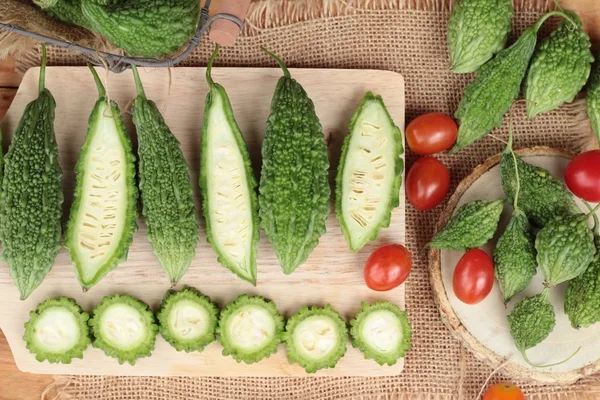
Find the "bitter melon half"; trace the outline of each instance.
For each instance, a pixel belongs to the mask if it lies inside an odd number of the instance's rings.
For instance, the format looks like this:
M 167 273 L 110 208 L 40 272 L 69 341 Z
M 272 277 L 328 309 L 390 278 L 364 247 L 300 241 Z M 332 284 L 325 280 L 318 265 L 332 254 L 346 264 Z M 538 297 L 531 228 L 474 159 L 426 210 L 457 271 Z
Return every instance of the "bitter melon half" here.
M 350 134 L 345 138 L 336 180 L 336 214 L 346 240 L 352 251 L 357 252 L 368 242 L 376 239 L 381 227 L 389 227 L 392 209 L 399 205 L 399 193 L 404 165 L 401 156 L 403 149 L 400 129 L 394 124 L 380 96 L 375 96 L 369 92 L 364 97 L 359 107 L 353 116 L 350 125 Z
M 255 284 L 257 271 L 256 259 L 259 236 L 257 186 L 247 149 L 240 130 L 235 120 L 230 102 L 225 89 L 211 78 L 212 65 L 218 53 L 218 45 L 207 66 L 206 77 L 210 90 L 207 96 L 202 134 L 200 184 L 203 200 L 203 212 L 206 223 L 206 230 L 208 241 L 216 252 L 220 263 L 248 282 Z
M 27 105 L 22 118 L 13 136 L 11 145 L 5 159 L 5 168 L 2 189 L 0 220 L 0 237 L 3 242 L 3 259 L 9 264 L 9 271 L 20 293 L 20 297 L 23 301 L 39 286 L 52 267 L 60 247 L 63 194 L 61 185 L 62 173 L 58 161 L 58 150 L 54 133 L 55 101 L 52 95 L 45 87 L 46 48 L 42 47 L 42 65 L 40 70 L 39 97 Z
M 162 267 L 173 284 L 177 283 L 188 269 L 195 254 L 195 249 L 198 242 L 198 230 L 187 163 L 183 156 L 177 139 L 166 124 L 155 103 L 147 99 L 136 67 L 132 66 L 138 94 L 132 105 L 133 121 L 137 129 L 139 165 L 139 186 L 143 206 L 142 211 L 147 228 L 147 236 Z
M 126 259 L 136 226 L 136 216 L 137 189 L 135 183 L 135 158 L 132 152 L 131 145 L 117 104 L 107 99 L 104 88 L 94 68 L 90 66 L 99 91 L 99 98 L 90 116 L 87 134 L 75 169 L 77 180 L 73 203 L 66 233 L 65 246 L 69 250 L 72 261 L 76 268 L 79 281 L 83 288 L 87 289 L 97 283 L 120 262 Z

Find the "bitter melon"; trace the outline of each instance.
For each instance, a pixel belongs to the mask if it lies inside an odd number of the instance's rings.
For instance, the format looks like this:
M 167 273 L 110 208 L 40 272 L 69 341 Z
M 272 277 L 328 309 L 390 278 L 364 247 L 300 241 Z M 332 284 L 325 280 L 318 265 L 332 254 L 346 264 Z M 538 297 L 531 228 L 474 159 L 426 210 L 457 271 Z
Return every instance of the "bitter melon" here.
M 135 182 L 135 160 L 118 105 L 106 97 L 105 90 L 95 69 L 90 66 L 99 91 L 99 98 L 91 114 L 87 134 L 75 170 L 77 180 L 73 203 L 65 237 L 65 247 L 69 250 L 71 259 L 76 268 L 78 279 L 83 288 L 87 290 L 98 282 L 121 262 L 125 260 L 137 226 L 135 221 L 137 216 L 137 188 Z
M 216 330 L 219 310 L 211 300 L 193 288 L 187 287 L 179 291 L 168 293 L 164 300 L 160 311 L 157 316 L 161 334 L 166 341 L 178 351 L 202 351 L 204 347 L 214 341 L 216 337 Z
M 271 53 L 267 52 L 278 62 L 285 75 L 278 82 L 271 105 L 271 112 L 267 122 L 266 134 L 262 146 L 262 171 L 259 188 L 259 210 L 260 222 L 272 245 L 285 273 L 290 274 L 300 265 L 304 263 L 326 230 L 325 222 L 330 210 L 329 202 L 330 192 L 328 177 L 329 162 L 327 154 L 327 147 L 320 122 L 315 112 L 314 105 L 300 84 L 296 80 L 292 79 L 288 70 L 281 60 Z
M 406 312 L 399 309 L 399 307 L 389 302 L 377 302 L 371 305 L 365 302 L 361 302 L 362 309 L 350 323 L 351 327 L 350 331 L 353 347 L 358 348 L 364 353 L 365 359 L 372 359 L 381 365 L 394 365 L 398 359 L 404 357 L 406 352 L 411 348 L 411 339 L 412 333 Z
M 200 17 L 200 0 L 132 0 L 122 1 L 115 4 L 101 5 L 92 0 L 81 0 L 83 14 L 88 20 L 93 30 L 103 35 L 115 45 L 123 49 L 131 55 L 146 57 L 160 57 L 174 52 L 186 43 L 195 33 Z
M 34 0 L 34 3 L 49 15 L 67 24 L 79 26 L 87 29 L 91 29 L 90 23 L 84 15 L 82 9 L 82 0 Z
M 327 304 L 323 308 L 314 306 L 310 308 L 304 306 L 288 320 L 284 337 L 287 353 L 287 357 L 290 363 L 297 363 L 309 373 L 313 373 L 320 369 L 335 367 L 340 358 L 344 356 L 346 352 L 348 337 L 348 331 L 345 322 L 342 317 Z
M 375 96 L 369 92 L 364 97 L 359 107 L 353 115 L 350 125 L 350 133 L 344 141 L 340 163 L 338 167 L 336 182 L 336 214 L 345 238 L 352 251 L 357 252 L 368 242 L 376 239 L 381 228 L 390 226 L 391 210 L 399 205 L 399 194 L 404 164 L 401 155 L 403 151 L 401 131 L 393 122 L 380 96 Z
M 198 230 L 192 193 L 192 187 L 188 172 L 188 166 L 180 149 L 178 140 L 169 129 L 154 102 L 147 99 L 136 67 L 132 66 L 138 94 L 132 105 L 133 121 L 137 129 L 139 165 L 139 187 L 143 206 L 142 211 L 147 228 L 147 236 L 160 263 L 170 281 L 175 284 L 180 280 L 190 265 L 195 253 L 195 249 L 198 242 Z
M 3 242 L 3 259 L 8 263 L 10 273 L 20 293 L 21 300 L 26 299 L 41 283 L 52 267 L 60 247 L 63 194 L 62 189 L 62 172 L 58 162 L 58 150 L 54 133 L 55 101 L 52 95 L 45 87 L 46 49 L 42 46 L 42 65 L 40 70 L 39 97 L 27 105 L 22 118 L 13 136 L 11 145 L 5 159 L 5 168 L 2 189 L 0 220 L 0 237 Z
M 281 342 L 284 328 L 284 319 L 277 310 L 274 303 L 266 300 L 259 296 L 250 297 L 246 295 L 241 295 L 234 301 L 227 304 L 221 313 L 217 330 L 219 341 L 223 347 L 222 355 L 230 355 L 238 362 L 249 364 L 255 363 L 277 352 L 278 346 Z
M 36 356 L 36 360 L 40 362 L 47 360 L 51 363 L 59 363 L 70 364 L 73 358 L 83 359 L 83 352 L 91 342 L 89 335 L 88 321 L 89 315 L 80 308 L 73 300 L 66 297 L 47 300 L 38 305 L 36 310 L 30 312 L 30 319 L 25 325 L 25 333 L 23 337 L 28 350 Z
M 147 305 L 129 295 L 116 295 L 111 297 L 104 297 L 101 303 L 97 305 L 93 311 L 93 316 L 88 322 L 94 338 L 93 346 L 100 349 L 108 356 L 118 359 L 120 364 L 127 362 L 134 366 L 137 359 L 150 356 L 154 348 L 158 327 L 155 321 L 154 314 L 149 310 Z
M 256 192 L 257 183 L 253 173 L 248 151 L 240 130 L 235 120 L 230 102 L 225 89 L 211 78 L 212 65 L 218 53 L 218 45 L 209 62 L 206 73 L 206 77 L 210 90 L 206 98 L 201 146 L 201 166 L 199 182 L 203 198 L 203 213 L 205 218 L 207 239 L 218 256 L 218 261 L 246 281 L 255 284 L 257 271 L 256 257 L 259 238 L 258 203 Z

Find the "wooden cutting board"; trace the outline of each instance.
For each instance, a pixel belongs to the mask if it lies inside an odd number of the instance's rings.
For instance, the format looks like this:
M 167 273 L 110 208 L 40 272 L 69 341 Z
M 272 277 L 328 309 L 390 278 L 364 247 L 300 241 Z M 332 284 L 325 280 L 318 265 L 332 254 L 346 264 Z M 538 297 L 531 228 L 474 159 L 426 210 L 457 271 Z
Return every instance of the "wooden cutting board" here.
M 66 250 L 62 249 L 45 281 L 26 301 L 21 302 L 5 263 L 0 266 L 0 327 L 6 335 L 19 369 L 27 372 L 53 374 L 236 376 L 307 376 L 302 367 L 288 364 L 283 344 L 277 354 L 254 365 L 238 364 L 230 357 L 221 355 L 221 346 L 215 342 L 200 353 L 181 353 L 169 346 L 161 337 L 157 338 L 156 348 L 151 357 L 138 360 L 135 366 L 123 365 L 91 347 L 84 353 L 84 360 L 75 360 L 69 365 L 38 363 L 25 347 L 22 337 L 29 312 L 46 299 L 65 295 L 73 298 L 88 312 L 106 295 L 129 294 L 147 302 L 155 312 L 170 284 L 159 265 L 145 236 L 145 227 L 142 220 L 129 251 L 129 258 L 87 293 L 82 293 Z M 382 293 L 369 290 L 364 283 L 362 271 L 365 260 L 379 244 L 405 242 L 404 187 L 400 194 L 402 205 L 394 210 L 390 227 L 382 231 L 377 242 L 369 244 L 355 255 L 348 249 L 332 210 L 327 222 L 327 232 L 305 264 L 288 276 L 284 275 L 265 236 L 261 237 L 258 259 L 258 283 L 256 287 L 242 281 L 218 263 L 214 252 L 206 242 L 203 224 L 195 259 L 180 284 L 193 286 L 212 298 L 221 307 L 241 294 L 260 295 L 272 299 L 285 317 L 292 316 L 302 305 L 322 305 L 329 303 L 349 321 L 360 309 L 360 301 L 390 300 L 404 309 L 404 286 Z M 292 76 L 302 84 L 314 102 L 328 143 L 333 183 L 342 145 L 352 115 L 367 90 L 381 95 L 397 126 L 404 127 L 404 80 L 399 74 L 385 71 L 361 70 L 291 69 Z M 147 94 L 164 112 L 165 120 L 179 140 L 190 169 L 198 214 L 201 218 L 198 182 L 200 140 L 204 103 L 207 90 L 204 68 L 175 68 L 169 73 L 167 69 L 142 70 L 141 75 Z M 53 94 L 57 102 L 55 129 L 64 176 L 63 185 L 65 195 L 64 220 L 68 216 L 73 194 L 74 168 L 87 127 L 88 118 L 98 95 L 89 69 L 80 67 L 52 67 L 47 70 L 46 86 Z M 214 68 L 212 77 L 227 88 L 237 121 L 245 137 L 256 173 L 260 170 L 260 151 L 272 95 L 282 70 L 275 68 Z M 348 351 L 335 368 L 317 372 L 322 376 L 374 376 L 397 375 L 403 370 L 403 359 L 392 367 L 382 367 L 373 361 L 364 359 L 362 354 L 348 344 Z M 26 104 L 37 97 L 39 68 L 28 71 L 2 124 L 5 152 Z M 124 108 L 136 95 L 131 71 L 107 77 L 109 95 Z M 135 146 L 135 136 L 130 117 L 126 114 L 126 123 Z

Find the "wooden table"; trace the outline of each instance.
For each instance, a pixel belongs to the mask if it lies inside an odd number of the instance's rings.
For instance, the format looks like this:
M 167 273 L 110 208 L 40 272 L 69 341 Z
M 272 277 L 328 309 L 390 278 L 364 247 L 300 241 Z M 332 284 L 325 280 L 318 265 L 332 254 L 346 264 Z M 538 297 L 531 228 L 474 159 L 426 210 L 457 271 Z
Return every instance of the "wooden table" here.
M 0 329 L 0 400 L 39 400 L 46 387 L 53 382 L 52 376 L 44 375 L 36 375 L 20 372 L 16 366 L 6 339 Z M 597 48 L 600 43 L 600 0 L 561 0 L 560 2 L 564 7 L 575 11 L 580 15 L 586 29 L 590 35 Z M 14 72 L 14 64 L 13 60 L 8 61 L 0 64 L 0 119 L 3 118 L 14 97 L 20 82 L 20 76 Z M 48 398 L 53 398 L 52 393 L 49 393 Z

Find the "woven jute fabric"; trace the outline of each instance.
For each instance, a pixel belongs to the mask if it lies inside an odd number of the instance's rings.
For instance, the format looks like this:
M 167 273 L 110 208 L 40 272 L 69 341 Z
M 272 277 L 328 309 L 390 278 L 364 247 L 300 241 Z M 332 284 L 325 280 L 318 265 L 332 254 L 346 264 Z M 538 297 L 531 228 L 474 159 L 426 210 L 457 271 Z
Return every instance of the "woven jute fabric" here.
M 474 76 L 449 73 L 446 45 L 446 26 L 451 6 L 449 1 L 436 0 L 374 1 L 327 1 L 301 0 L 284 2 L 267 0 L 252 4 L 246 28 L 235 47 L 222 49 L 217 65 L 236 66 L 273 66 L 273 61 L 259 51 L 261 44 L 279 55 L 291 67 L 353 68 L 391 70 L 402 74 L 406 82 L 406 112 L 408 121 L 425 112 L 454 113 L 465 86 Z M 429 212 L 418 212 L 407 203 L 407 245 L 414 255 L 414 265 L 406 287 L 407 309 L 414 333 L 412 350 L 407 354 L 405 371 L 399 376 L 371 378 L 348 377 L 344 378 L 160 378 L 81 376 L 59 377 L 47 398 L 92 400 L 269 399 L 474 399 L 493 370 L 479 361 L 454 338 L 442 322 L 430 288 L 426 255 L 421 250 L 431 237 L 443 205 Z M 589 124 L 582 98 L 530 121 L 526 118 L 523 103 L 515 104 L 511 112 L 516 138 L 516 147 L 543 145 L 562 148 L 576 152 L 592 143 Z M 503 143 L 489 136 L 456 155 L 440 157 L 452 173 L 452 189 L 480 163 L 503 149 Z M 600 384 L 597 377 L 589 377 L 569 386 L 546 386 L 524 381 L 516 382 L 530 399 L 581 398 L 600 398 Z M 536 1 L 516 0 L 513 39 L 552 6 L 550 1 Z M 83 59 L 68 51 L 50 48 L 49 65 L 82 65 Z M 205 66 L 213 47 L 205 39 L 183 66 Z M 494 131 L 493 135 L 506 140 L 508 122 Z M 489 384 L 509 379 L 500 370 L 490 379 Z M 541 36 L 546 35 L 556 21 L 551 21 L 542 28 Z M 408 152 L 408 166 L 417 158 Z

